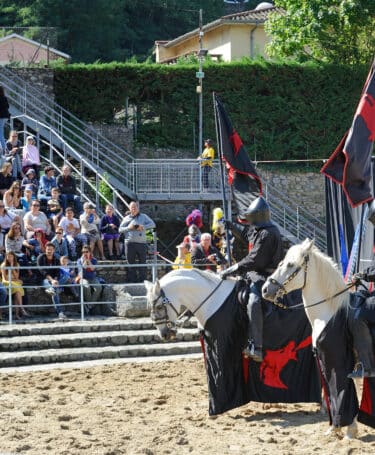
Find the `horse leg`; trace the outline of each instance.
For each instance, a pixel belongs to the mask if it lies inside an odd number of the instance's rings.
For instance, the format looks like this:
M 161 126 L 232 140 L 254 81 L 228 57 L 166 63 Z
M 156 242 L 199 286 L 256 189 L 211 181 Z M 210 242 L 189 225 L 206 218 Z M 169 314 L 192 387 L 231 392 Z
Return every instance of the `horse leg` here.
M 342 439 L 342 428 L 340 427 L 336 427 L 332 425 L 328 428 L 328 430 L 323 434 L 326 436 L 333 436 L 337 438 L 338 439 Z
M 356 416 L 351 424 L 347 426 L 346 433 L 344 437 L 345 439 L 350 440 L 358 437 L 358 427 L 357 420 L 357 416 Z

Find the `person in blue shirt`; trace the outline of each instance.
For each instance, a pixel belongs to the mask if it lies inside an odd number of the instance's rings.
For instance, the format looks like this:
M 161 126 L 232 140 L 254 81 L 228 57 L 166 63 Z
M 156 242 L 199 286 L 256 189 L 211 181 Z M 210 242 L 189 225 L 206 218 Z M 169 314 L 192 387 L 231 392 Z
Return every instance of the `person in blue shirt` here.
M 85 302 L 88 302 L 86 306 L 87 311 L 90 312 L 94 305 L 99 299 L 101 295 L 102 289 L 102 283 L 100 279 L 96 273 L 97 259 L 93 257 L 89 246 L 83 246 L 82 251 L 82 256 L 77 260 L 78 275 L 76 279 L 77 284 L 82 282 L 83 288 L 83 293 Z
M 44 169 L 45 175 L 41 176 L 39 182 L 38 194 L 37 197 L 40 202 L 45 206 L 47 205 L 47 201 L 52 198 L 51 193 L 52 188 L 57 187 L 56 180 L 54 173 L 55 171 L 53 166 L 48 165 Z

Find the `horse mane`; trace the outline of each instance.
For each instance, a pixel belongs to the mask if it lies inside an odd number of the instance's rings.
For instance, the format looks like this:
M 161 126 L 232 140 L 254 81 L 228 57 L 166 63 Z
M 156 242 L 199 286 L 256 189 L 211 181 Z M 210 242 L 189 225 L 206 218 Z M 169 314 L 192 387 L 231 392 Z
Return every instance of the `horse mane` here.
M 342 273 L 339 269 L 338 265 L 328 256 L 320 251 L 316 246 L 313 246 L 311 251 L 318 264 L 315 271 L 317 275 L 317 279 L 319 283 L 324 283 L 326 292 L 329 296 L 333 296 L 338 290 L 342 290 L 345 286 L 345 282 Z

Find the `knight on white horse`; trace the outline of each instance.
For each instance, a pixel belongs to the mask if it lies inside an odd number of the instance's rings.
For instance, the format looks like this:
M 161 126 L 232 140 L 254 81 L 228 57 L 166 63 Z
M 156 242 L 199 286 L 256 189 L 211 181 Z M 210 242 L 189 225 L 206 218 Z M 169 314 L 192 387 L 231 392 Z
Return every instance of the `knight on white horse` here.
M 312 327 L 312 334 L 313 346 L 316 347 L 328 396 L 329 410 L 334 430 L 337 434 L 343 426 L 347 426 L 347 437 L 352 439 L 357 433 L 356 414 L 361 422 L 375 427 L 375 416 L 372 411 L 371 394 L 370 387 L 363 387 L 363 393 L 367 395 L 359 408 L 355 387 L 350 378 L 359 376 L 350 373 L 355 363 L 350 332 L 352 321 L 351 313 L 353 309 L 348 291 L 354 284 L 347 285 L 340 270 L 334 262 L 315 247 L 314 242 L 307 239 L 302 244 L 292 246 L 273 274 L 269 276 L 262 289 L 263 297 L 270 300 L 275 300 L 279 297 L 295 289 L 301 289 L 305 310 Z M 368 375 L 372 376 L 372 365 L 375 360 L 372 356 L 370 366 L 366 366 Z M 360 353 L 363 357 L 361 361 L 370 357 L 368 353 Z M 364 343 L 360 339 L 359 344 Z
M 249 232 L 245 231 L 248 236 L 249 246 L 249 253 L 240 261 L 220 274 L 223 279 L 232 274 L 240 272 L 247 272 L 246 278 L 250 283 L 247 309 L 249 320 L 248 345 L 244 350 L 244 354 L 259 362 L 263 362 L 263 314 L 264 310 L 262 300 L 261 289 L 266 279 L 276 268 L 283 256 L 283 252 L 281 236 L 277 227 L 271 222 L 269 205 L 262 197 L 258 197 L 251 204 L 245 213 L 246 220 L 253 229 Z M 232 222 L 231 226 L 235 229 L 236 225 Z

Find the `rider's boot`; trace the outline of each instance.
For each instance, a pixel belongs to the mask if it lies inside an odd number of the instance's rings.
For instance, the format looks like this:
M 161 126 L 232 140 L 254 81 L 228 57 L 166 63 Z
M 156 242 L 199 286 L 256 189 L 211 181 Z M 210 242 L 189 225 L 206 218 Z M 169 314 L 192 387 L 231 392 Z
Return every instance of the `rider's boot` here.
M 262 309 L 261 298 L 257 295 L 251 292 L 250 293 L 247 307 L 247 311 L 249 318 L 249 339 L 248 346 L 244 349 L 243 354 L 248 357 L 257 362 L 263 362 L 263 351 L 262 347 L 263 335 L 263 314 Z
M 372 337 L 367 322 L 361 319 L 356 319 L 348 323 L 353 336 L 353 344 L 358 356 L 358 362 L 352 372 L 348 374 L 348 378 L 352 378 L 375 377 L 375 358 Z

